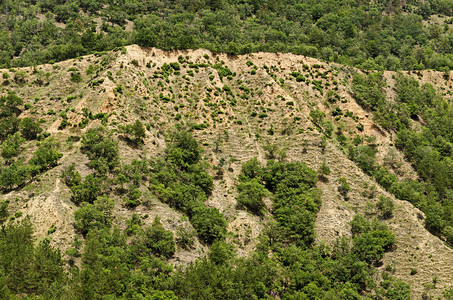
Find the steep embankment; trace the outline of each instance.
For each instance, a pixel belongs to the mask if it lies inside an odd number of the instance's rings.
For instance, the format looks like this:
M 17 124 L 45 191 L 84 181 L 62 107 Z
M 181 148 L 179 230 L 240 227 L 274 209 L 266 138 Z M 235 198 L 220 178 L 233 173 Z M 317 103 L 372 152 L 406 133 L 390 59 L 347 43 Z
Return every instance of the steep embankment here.
M 376 161 L 382 164 L 389 155 L 398 162 L 398 168 L 392 171 L 399 178 L 417 178 L 417 174 L 393 145 L 394 135 L 380 128 L 373 120 L 372 115 L 361 108 L 351 96 L 351 76 L 356 70 L 339 65 L 322 63 L 315 59 L 289 54 L 258 53 L 242 56 L 215 55 L 205 50 L 167 52 L 130 46 L 121 51 L 109 52 L 39 67 L 0 71 L 10 75 L 8 80 L 4 76 L 0 93 L 4 94 L 8 90 L 15 90 L 30 106 L 20 117 L 31 116 L 42 120 L 42 125 L 60 145 L 60 150 L 64 155 L 58 166 L 23 188 L 1 196 L 10 200 L 10 212 L 21 211 L 24 215 L 31 215 L 39 239 L 50 235 L 53 243 L 63 250 L 68 248 L 76 233 L 73 226 L 75 205 L 70 201 L 70 190 L 59 178 L 61 171 L 72 163 L 76 163 L 78 171 L 84 176 L 89 175 L 88 158 L 80 152 L 80 137 L 87 129 L 103 124 L 114 130 L 123 124 L 132 124 L 137 118 L 147 125 L 145 144 L 139 149 L 130 147 L 118 133 L 121 160 L 128 162 L 135 158 L 155 157 L 165 150 L 164 133 L 179 123 L 192 130 L 205 149 L 204 155 L 212 167 L 211 172 L 215 177 L 215 189 L 206 204 L 223 212 L 229 221 L 229 241 L 237 245 L 238 255 L 245 255 L 254 248 L 265 219 L 248 213 L 236 205 L 236 184 L 242 163 L 253 157 L 263 160 L 270 156 L 295 161 L 303 161 L 316 170 L 324 160 L 332 171 L 326 180 L 319 182 L 323 204 L 316 223 L 317 241 L 331 243 L 339 236 L 350 233 L 348 224 L 356 213 L 375 215 L 378 196 L 385 195 L 395 201 L 394 216 L 386 221 L 397 237 L 397 247 L 385 256 L 381 269 L 391 269 L 395 276 L 409 283 L 413 290 L 414 299 L 425 293 L 439 297 L 441 291 L 453 285 L 453 250 L 424 229 L 424 214 L 407 202 L 396 200 L 347 158 L 337 137 L 341 135 L 351 139 L 358 135 L 369 139 L 376 149 Z M 185 217 L 154 197 L 151 192 L 144 189 L 140 205 L 132 211 L 116 200 L 114 213 L 116 226 L 125 227 L 125 221 L 134 213 L 150 216 L 143 221 L 150 224 L 155 216 L 159 216 L 165 228 L 176 232 L 176 228 L 191 225 Z M 429 82 L 441 92 L 450 89 L 451 81 L 445 80 L 442 73 L 423 71 L 416 78 L 422 82 Z M 178 249 L 174 259 L 175 263 L 187 263 L 206 253 L 207 248 L 197 241 L 192 250 Z M 351 188 L 346 199 L 338 190 L 340 177 L 345 177 Z M 392 72 L 386 72 L 388 101 L 394 101 Z M 109 118 L 90 116 L 100 113 L 106 113 Z M 47 233 L 53 225 L 57 231 Z M 418 270 L 416 274 L 410 275 L 412 269 Z M 323 134 L 333 137 L 324 140 Z

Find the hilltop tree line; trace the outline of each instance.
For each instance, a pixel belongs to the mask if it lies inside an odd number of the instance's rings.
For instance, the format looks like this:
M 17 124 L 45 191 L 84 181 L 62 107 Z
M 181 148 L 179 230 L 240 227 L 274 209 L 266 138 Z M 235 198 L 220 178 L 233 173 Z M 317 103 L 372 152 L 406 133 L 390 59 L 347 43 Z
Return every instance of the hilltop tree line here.
M 33 1 L 27 0 L 13 1 L 5 0 L 0 3 L 3 29 L 0 35 L 0 67 L 25 66 L 63 60 L 99 51 L 103 51 L 134 43 L 169 50 L 177 49 L 204 48 L 216 52 L 224 52 L 235 55 L 260 51 L 275 52 L 289 52 L 360 67 L 366 69 L 417 69 L 432 68 L 440 70 L 452 69 L 453 34 L 451 28 L 453 21 L 453 4 L 450 0 L 368 1 L 326 1 L 304 0 L 280 1 L 231 0 L 163 1 L 101 1 L 79 0 L 61 1 L 55 0 Z M 438 24 L 425 22 L 433 15 L 439 15 L 443 21 Z M 133 26 L 127 24 L 127 20 L 133 22 Z

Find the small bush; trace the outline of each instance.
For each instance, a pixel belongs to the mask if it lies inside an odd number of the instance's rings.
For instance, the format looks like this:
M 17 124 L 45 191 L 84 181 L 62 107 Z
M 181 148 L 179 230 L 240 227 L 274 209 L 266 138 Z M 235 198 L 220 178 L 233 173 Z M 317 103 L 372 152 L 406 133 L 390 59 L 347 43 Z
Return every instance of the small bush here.
M 350 190 L 350 186 L 346 178 L 344 177 L 340 177 L 338 181 L 340 185 L 338 188 L 338 190 L 342 196 L 346 198 L 347 194 Z
M 269 193 L 265 187 L 260 183 L 254 179 L 249 181 L 242 183 L 238 185 L 238 189 L 239 193 L 237 198 L 237 202 L 245 207 L 254 213 L 259 215 L 263 214 L 266 207 L 263 201 L 264 197 L 268 196 Z
M 387 219 L 391 218 L 393 216 L 394 206 L 394 202 L 389 198 L 381 195 L 380 197 L 379 195 L 379 200 L 377 204 L 377 208 L 381 211 L 381 214 L 382 218 Z

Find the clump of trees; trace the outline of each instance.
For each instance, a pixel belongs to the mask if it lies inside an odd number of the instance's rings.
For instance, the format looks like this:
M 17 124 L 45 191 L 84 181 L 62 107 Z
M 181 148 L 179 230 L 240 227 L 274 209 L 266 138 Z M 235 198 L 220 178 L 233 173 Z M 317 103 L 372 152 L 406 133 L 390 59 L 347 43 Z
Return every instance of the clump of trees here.
M 379 210 L 382 218 L 387 219 L 393 217 L 394 206 L 394 202 L 389 198 L 381 195 L 380 197 L 379 195 L 379 200 L 376 206 Z
M 453 207 L 450 200 L 452 198 L 453 180 L 449 175 L 453 170 L 453 165 L 451 161 L 452 151 L 450 151 L 453 140 L 451 120 L 453 116 L 452 106 L 444 99 L 437 95 L 435 89 L 429 84 L 420 85 L 415 79 L 401 74 L 395 75 L 397 97 L 395 103 L 386 102 L 383 90 L 384 81 L 381 72 L 368 75 L 354 75 L 353 84 L 354 96 L 363 107 L 373 112 L 377 122 L 386 129 L 395 131 L 397 136 L 396 145 L 413 165 L 421 179 L 420 181 L 408 180 L 399 181 L 396 176 L 385 167 L 377 165 L 374 158 L 375 150 L 373 145 L 362 145 L 350 146 L 349 157 L 353 160 L 366 172 L 375 177 L 380 184 L 400 199 L 409 201 L 425 212 L 426 218 L 425 225 L 432 233 L 442 236 L 448 243 L 453 243 L 449 229 L 453 226 Z M 420 118 L 426 120 L 421 131 L 414 130 L 411 124 Z M 381 206 L 385 209 L 390 209 L 388 203 L 383 202 Z
M 202 241 L 210 244 L 216 240 L 222 240 L 225 236 L 227 223 L 223 215 L 215 208 L 208 208 L 203 203 L 210 194 L 213 188 L 213 178 L 206 171 L 207 165 L 201 158 L 201 149 L 195 139 L 188 133 L 184 131 L 175 131 L 171 136 L 166 153 L 166 157 L 151 161 L 150 167 L 153 173 L 150 179 L 151 187 L 159 198 L 173 207 L 187 214 L 191 223 L 197 232 Z
M 303 163 L 298 162 L 296 163 L 278 162 L 270 159 L 264 167 L 255 157 L 243 164 L 241 173 L 239 176 L 238 195 L 237 199 L 238 203 L 255 213 L 261 215 L 264 213 L 265 209 L 263 198 L 269 195 L 273 202 L 272 212 L 278 221 L 278 230 L 282 233 L 280 242 L 285 243 L 292 243 L 302 246 L 310 245 L 314 238 L 314 234 L 313 227 L 317 212 L 320 206 L 320 198 L 319 191 L 314 188 L 317 181 L 317 176 L 316 172 L 310 169 Z
M 58 298 L 61 294 L 66 283 L 66 275 L 63 268 L 64 263 L 60 251 L 52 247 L 47 239 L 37 243 L 33 237 L 33 229 L 29 218 L 25 218 L 18 223 L 10 222 L 0 230 L 0 296 L 5 299 L 18 294 L 41 295 L 51 298 Z
M 374 280 L 374 265 L 379 264 L 385 252 L 391 250 L 395 243 L 395 237 L 385 225 L 377 220 L 369 220 L 357 214 L 351 223 L 352 238 L 342 237 L 338 239 L 332 248 L 321 246 L 313 246 L 309 238 L 300 243 L 288 239 L 288 229 L 295 229 L 301 220 L 296 215 L 306 210 L 305 218 L 314 213 L 306 206 L 298 210 L 295 217 L 283 217 L 280 211 L 274 209 L 271 213 L 273 217 L 267 224 L 261 235 L 257 250 L 249 258 L 235 258 L 229 245 L 218 241 L 211 246 L 208 259 L 202 259 L 184 269 L 178 270 L 173 287 L 176 295 L 186 298 L 198 298 L 204 296 L 226 299 L 244 299 L 274 297 L 287 298 L 324 298 L 359 299 L 363 293 L 372 292 L 382 297 L 405 298 L 410 297 L 410 289 L 408 285 L 391 277 L 389 273 L 384 273 L 384 282 L 378 286 Z M 273 194 L 274 201 L 280 202 L 280 208 L 294 209 L 293 200 L 289 200 L 285 205 L 279 201 L 286 202 L 277 191 L 289 191 L 290 198 L 295 197 L 309 199 L 313 199 L 313 192 L 311 186 L 316 180 L 315 172 L 310 170 L 300 163 L 274 165 L 274 161 L 263 167 L 255 158 L 243 164 L 240 180 L 254 180 L 266 178 L 271 181 L 263 183 Z M 297 232 L 302 236 L 311 230 L 306 228 Z M 285 171 L 265 175 L 269 171 L 268 167 L 274 170 Z M 299 228 L 303 226 L 312 228 L 313 224 L 302 223 Z M 296 178 L 301 178 L 292 185 L 288 183 Z M 291 177 L 285 181 L 285 176 Z
M 100 127 L 87 130 L 86 134 L 82 137 L 82 151 L 87 154 L 90 161 L 89 165 L 95 172 L 82 178 L 73 165 L 68 166 L 62 173 L 62 178 L 72 191 L 72 201 L 81 206 L 79 213 L 80 220 L 75 226 L 86 235 L 90 226 L 103 226 L 108 223 L 99 221 L 103 212 L 96 208 L 96 203 L 109 192 L 112 186 L 117 194 L 123 197 L 125 205 L 132 207 L 139 205 L 142 193 L 140 186 L 148 182 L 150 188 L 160 200 L 179 210 L 187 215 L 199 238 L 204 242 L 210 244 L 217 240 L 225 239 L 227 221 L 217 208 L 209 208 L 204 205 L 213 188 L 213 179 L 207 172 L 207 165 L 201 158 L 202 149 L 191 135 L 183 131 L 176 131 L 171 134 L 165 156 L 149 160 L 135 160 L 130 164 L 121 165 L 118 153 L 118 144 L 107 129 Z M 136 123 L 142 127 L 142 123 Z M 84 218 L 80 217 L 83 212 Z
M 144 143 L 143 139 L 147 136 L 146 135 L 145 129 L 143 124 L 140 120 L 136 120 L 133 124 L 124 125 L 119 127 L 121 133 L 125 134 L 126 140 L 129 144 L 136 147 Z
M 51 139 L 43 140 L 45 136 L 40 136 L 42 129 L 37 121 L 27 117 L 20 120 L 18 117 L 22 111 L 23 100 L 13 92 L 9 92 L 6 96 L 0 96 L 0 141 L 2 142 L 0 146 L 0 154 L 4 161 L 0 166 L 0 190 L 6 192 L 24 185 L 38 175 L 56 166 L 63 155 L 56 150 L 58 145 Z M 39 138 L 44 141 L 38 143 L 37 149 L 28 161 L 21 154 L 26 147 L 28 142 Z
M 104 175 L 113 170 L 114 168 L 119 166 L 118 142 L 114 140 L 108 130 L 103 127 L 89 128 L 82 138 L 82 152 L 86 154 L 90 160 L 90 166 L 100 175 Z

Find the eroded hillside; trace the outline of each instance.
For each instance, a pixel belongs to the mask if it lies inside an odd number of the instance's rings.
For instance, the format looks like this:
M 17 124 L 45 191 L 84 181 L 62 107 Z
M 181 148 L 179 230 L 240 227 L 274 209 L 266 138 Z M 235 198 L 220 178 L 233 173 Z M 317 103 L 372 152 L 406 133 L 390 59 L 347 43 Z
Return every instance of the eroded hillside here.
M 254 157 L 263 162 L 271 158 L 286 161 L 302 161 L 316 171 L 325 163 L 331 169 L 315 186 L 321 190 L 322 205 L 316 220 L 316 243 L 332 245 L 338 237 L 351 235 L 349 224 L 356 214 L 379 216 L 376 204 L 383 195 L 395 203 L 393 215 L 385 221 L 396 236 L 397 245 L 384 256 L 380 271 L 389 271 L 396 277 L 410 284 L 413 298 L 418 299 L 424 294 L 437 297 L 453 284 L 453 251 L 444 241 L 425 230 L 425 214 L 407 201 L 398 200 L 348 158 L 348 145 L 356 138 L 374 149 L 376 163 L 386 167 L 398 180 L 417 179 L 419 175 L 395 146 L 395 131 L 383 129 L 373 118 L 373 113 L 366 110 L 355 101 L 351 87 L 353 76 L 358 70 L 298 55 L 259 53 L 241 56 L 214 55 L 204 50 L 166 52 L 157 49 L 129 46 L 121 50 L 83 57 L 54 64 L 20 69 L 0 70 L 3 74 L 1 94 L 13 91 L 24 100 L 26 108 L 18 117 L 39 119 L 43 128 L 58 144 L 57 149 L 63 154 L 57 166 L 41 174 L 25 185 L 2 194 L 2 200 L 9 200 L 9 214 L 21 219 L 30 214 L 38 239 L 50 237 L 51 243 L 64 251 L 70 248 L 75 235 L 81 235 L 74 228 L 74 212 L 78 208 L 71 199 L 72 190 L 61 179 L 61 173 L 73 163 L 83 178 L 92 173 L 87 155 L 81 152 L 81 136 L 89 129 L 102 125 L 113 131 L 113 138 L 119 142 L 119 154 L 122 163 L 130 163 L 134 160 L 161 156 L 165 151 L 169 133 L 177 126 L 192 133 L 204 149 L 203 156 L 210 165 L 209 172 L 214 178 L 214 188 L 205 205 L 219 209 L 228 222 L 228 241 L 235 246 L 239 256 L 247 256 L 254 248 L 270 214 L 258 215 L 250 213 L 237 203 L 237 186 L 242 164 Z M 156 216 L 160 217 L 163 227 L 178 235 L 178 228 L 190 228 L 191 224 L 185 215 L 159 200 L 146 186 L 140 186 L 139 204 L 131 209 L 120 196 L 112 194 L 114 222 L 119 228 L 126 228 L 126 222 L 135 213 L 143 217 L 144 224 L 151 224 Z M 433 71 L 421 71 L 409 74 L 421 83 L 430 83 L 448 102 L 451 97 L 452 75 Z M 209 248 L 197 239 L 191 248 L 178 247 L 170 261 L 175 264 L 186 264 L 206 254 Z M 132 125 L 137 119 L 146 126 L 144 144 L 134 145 L 121 126 Z M 395 72 L 384 72 L 386 100 L 395 102 Z M 27 141 L 23 158 L 28 159 L 37 146 Z M 340 177 L 348 183 L 350 189 L 343 191 Z M 266 206 L 271 209 L 272 201 L 264 199 Z

